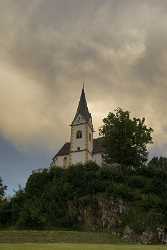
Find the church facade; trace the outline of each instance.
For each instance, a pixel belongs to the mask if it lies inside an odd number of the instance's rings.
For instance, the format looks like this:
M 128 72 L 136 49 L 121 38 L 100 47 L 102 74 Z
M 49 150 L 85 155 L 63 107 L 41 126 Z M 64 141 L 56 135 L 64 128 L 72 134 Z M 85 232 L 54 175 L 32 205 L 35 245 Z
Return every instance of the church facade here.
M 78 163 L 80 163 L 84 164 L 89 161 L 93 161 L 95 162 L 100 166 L 102 165 L 103 157 L 103 153 L 104 151 L 102 145 L 102 138 L 95 138 L 95 140 L 93 136 L 94 132 L 93 125 L 91 113 L 89 111 L 85 94 L 84 87 L 83 87 L 77 111 L 73 120 L 71 124 L 71 133 L 70 142 L 65 143 L 62 147 L 57 153 L 54 157 L 52 161 L 52 166 L 58 166 L 63 168 L 67 168 L 72 165 L 74 165 Z

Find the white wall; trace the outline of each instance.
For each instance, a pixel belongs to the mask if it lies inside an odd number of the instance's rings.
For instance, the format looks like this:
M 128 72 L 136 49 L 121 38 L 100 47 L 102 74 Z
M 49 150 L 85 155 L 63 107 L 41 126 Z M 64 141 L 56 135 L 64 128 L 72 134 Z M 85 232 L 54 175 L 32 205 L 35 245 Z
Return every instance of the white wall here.
M 85 161 L 85 156 L 86 152 L 84 150 L 83 152 L 79 152 L 71 153 L 71 156 L 72 162 L 70 162 L 70 156 L 68 155 L 63 156 L 59 156 L 57 157 L 55 162 L 51 164 L 53 165 L 51 166 L 56 166 L 64 168 L 68 168 L 68 166 L 72 164 L 83 163 L 84 165 Z M 97 164 L 97 165 L 102 166 L 103 161 L 102 154 L 100 153 L 93 155 L 93 159 L 92 158 L 89 154 L 88 156 L 88 160 L 92 160 Z M 67 164 L 68 165 L 64 166 L 64 157 L 68 158 L 67 159 Z
M 84 164 L 85 163 L 86 153 L 87 152 L 83 151 L 81 152 L 77 152 L 71 153 L 71 164 L 83 163 Z
M 96 154 L 93 155 L 93 160 L 97 165 L 102 166 L 103 159 L 102 158 L 102 154 L 100 153 Z
M 91 154 L 93 150 L 93 133 L 90 128 L 88 123 L 86 123 L 86 122 L 82 116 L 83 115 L 78 115 L 78 116 L 71 126 L 71 150 L 70 148 L 71 154 L 70 156 L 71 164 L 76 164 L 81 162 L 84 163 L 89 160 L 92 160 Z M 77 131 L 82 131 L 82 138 L 76 138 Z M 89 141 L 89 133 L 91 133 L 91 141 Z M 80 150 L 77 149 L 79 148 Z M 79 121 L 78 119 L 79 117 Z M 89 150 L 89 154 L 88 152 Z M 90 122 L 91 124 L 91 121 Z
M 85 149 L 86 145 L 85 136 L 86 138 L 86 128 L 85 124 L 80 124 L 82 125 L 73 126 L 71 129 L 71 151 L 77 151 L 77 149 L 79 146 L 81 150 Z M 76 134 L 78 130 L 82 131 L 82 138 L 77 139 L 76 136 Z
M 59 156 L 56 158 L 55 165 L 58 166 L 63 167 L 67 167 L 70 165 L 80 163 L 86 163 L 86 162 L 91 160 L 95 161 L 98 165 L 102 166 L 102 158 L 101 154 L 95 154 L 92 158 L 93 144 L 93 137 L 92 124 L 92 120 L 90 119 L 89 123 L 85 123 L 85 120 L 80 113 L 73 123 L 71 127 L 71 146 L 70 151 L 71 151 L 70 155 L 63 156 Z M 78 130 L 82 131 L 82 138 L 76 138 L 77 131 L 80 131 Z M 67 159 L 66 166 L 64 166 L 64 160 L 65 156 Z M 91 142 L 89 139 L 89 134 L 91 134 Z M 80 148 L 80 150 L 77 149 Z
M 65 156 L 57 156 L 56 161 L 55 159 L 55 164 L 53 165 L 60 167 L 67 168 L 68 167 L 70 163 L 69 162 L 69 155 L 65 155 Z M 67 158 L 66 165 L 67 166 L 65 166 L 64 162 L 65 164 L 65 157 Z
M 92 153 L 93 151 L 93 133 L 92 129 L 88 124 L 87 126 L 88 132 L 87 137 L 88 135 L 87 141 L 88 139 L 88 151 Z M 91 142 L 89 139 L 89 134 L 91 134 Z

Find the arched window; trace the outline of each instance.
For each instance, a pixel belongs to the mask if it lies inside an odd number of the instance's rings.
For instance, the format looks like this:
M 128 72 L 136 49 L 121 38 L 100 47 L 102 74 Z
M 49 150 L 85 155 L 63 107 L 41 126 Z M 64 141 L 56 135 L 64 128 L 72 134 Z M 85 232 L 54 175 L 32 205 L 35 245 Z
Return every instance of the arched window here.
M 82 131 L 78 130 L 80 131 L 77 131 L 76 136 L 77 140 L 78 139 L 82 138 Z
M 67 157 L 64 157 L 63 162 L 63 167 L 66 168 L 67 166 Z
M 90 132 L 89 135 L 89 140 L 91 143 L 92 136 Z

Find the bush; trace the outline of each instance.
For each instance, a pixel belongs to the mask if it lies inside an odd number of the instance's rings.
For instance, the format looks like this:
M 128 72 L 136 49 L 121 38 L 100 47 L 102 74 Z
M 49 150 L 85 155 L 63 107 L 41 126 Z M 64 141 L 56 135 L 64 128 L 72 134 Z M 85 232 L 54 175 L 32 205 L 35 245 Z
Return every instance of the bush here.
M 90 162 L 84 165 L 79 164 L 71 167 L 65 170 L 57 167 L 37 173 L 33 173 L 29 178 L 26 185 L 25 190 L 20 189 L 14 195 L 11 200 L 3 202 L 0 207 L 0 223 L 2 227 L 9 226 L 15 226 L 21 228 L 36 229 L 61 228 L 77 228 L 82 227 L 80 218 L 80 211 L 86 206 L 85 202 L 93 206 L 95 197 L 103 196 L 105 200 L 111 198 L 124 201 L 129 207 L 127 215 L 121 218 L 125 224 L 130 226 L 135 230 L 140 231 L 146 228 L 154 228 L 156 226 L 161 226 L 167 224 L 167 204 L 166 199 L 167 193 L 166 174 L 166 168 L 161 168 L 157 169 L 153 160 L 154 164 L 150 163 L 146 166 L 137 169 L 129 168 L 123 168 L 123 166 L 109 166 L 101 168 L 94 163 Z M 154 224 L 155 217 L 155 225 Z

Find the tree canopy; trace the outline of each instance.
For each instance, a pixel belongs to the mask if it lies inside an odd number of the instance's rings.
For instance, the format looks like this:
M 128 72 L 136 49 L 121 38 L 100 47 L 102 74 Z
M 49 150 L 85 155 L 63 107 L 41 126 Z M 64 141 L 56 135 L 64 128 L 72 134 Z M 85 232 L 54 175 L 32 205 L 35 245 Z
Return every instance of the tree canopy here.
M 6 188 L 7 187 L 3 185 L 2 179 L 0 176 L 0 200 L 1 202 L 4 197 L 5 192 Z
M 99 205 L 102 201 L 106 211 L 110 211 L 110 200 L 117 201 L 122 201 L 129 206 L 126 212 L 120 219 L 122 224 L 120 230 L 127 225 L 137 231 L 143 231 L 149 228 L 153 229 L 163 225 L 165 226 L 167 222 L 167 204 L 166 200 L 167 192 L 167 186 L 166 182 L 167 174 L 166 168 L 158 168 L 161 159 L 158 158 L 157 160 L 153 159 L 146 165 L 141 168 L 131 169 L 122 169 L 115 167 L 111 168 L 105 167 L 101 168 L 94 163 L 90 162 L 84 165 L 79 164 L 66 169 L 55 167 L 49 169 L 45 169 L 41 172 L 32 174 L 28 179 L 25 190 L 18 190 L 14 196 L 10 200 L 6 200 L 0 207 L 0 226 L 34 229 L 70 228 L 71 229 L 78 228 L 82 229 L 84 226 L 84 220 L 93 228 L 94 224 L 88 223 L 93 220 L 101 217 L 101 213 Z M 87 217 L 81 217 L 81 211 L 88 211 Z M 108 228 L 101 228 L 101 222 L 96 225 L 98 230 L 104 230 Z M 165 157 L 163 160 L 166 161 Z
M 135 117 L 131 119 L 129 111 L 124 111 L 120 108 L 116 108 L 115 113 L 109 113 L 107 117 L 103 119 L 103 125 L 100 129 L 100 133 L 104 138 L 104 145 L 105 151 L 104 158 L 107 163 L 118 163 L 125 166 L 134 166 L 132 167 L 140 166 L 147 161 L 148 154 L 147 147 L 148 144 L 152 143 L 152 138 L 151 134 L 154 130 L 152 128 L 145 125 L 145 118 L 140 119 Z

